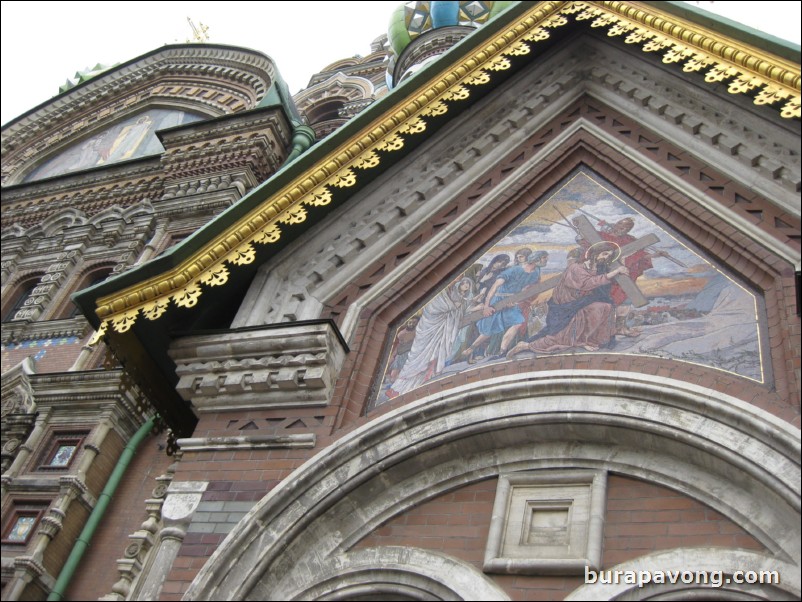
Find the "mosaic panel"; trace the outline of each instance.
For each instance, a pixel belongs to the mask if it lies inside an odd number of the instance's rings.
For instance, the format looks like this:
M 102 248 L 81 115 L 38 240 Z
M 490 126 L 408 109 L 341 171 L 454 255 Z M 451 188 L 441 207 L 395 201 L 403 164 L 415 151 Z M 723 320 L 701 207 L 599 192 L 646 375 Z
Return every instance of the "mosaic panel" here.
M 165 151 L 155 134 L 156 131 L 200 120 L 201 116 L 179 110 L 151 109 L 131 116 L 96 134 L 69 147 L 54 157 L 46 161 L 27 175 L 24 181 L 31 181 L 149 155 Z
M 439 378 L 488 364 L 544 356 L 593 353 L 641 355 L 689 362 L 732 373 L 761 383 L 765 381 L 758 316 L 758 298 L 676 234 L 646 215 L 636 203 L 590 170 L 583 170 L 568 179 L 447 286 L 416 311 L 411 312 L 394 333 L 382 374 L 376 404 L 382 403 Z
M 22 543 L 26 542 L 32 531 L 37 521 L 37 516 L 18 516 L 14 522 L 7 536 L 7 540 L 14 543 Z

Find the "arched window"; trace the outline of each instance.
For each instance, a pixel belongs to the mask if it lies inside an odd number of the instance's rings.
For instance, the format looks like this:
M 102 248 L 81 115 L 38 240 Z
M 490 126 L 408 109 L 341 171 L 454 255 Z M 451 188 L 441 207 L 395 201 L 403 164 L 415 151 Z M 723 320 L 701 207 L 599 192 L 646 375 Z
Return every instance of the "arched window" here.
M 4 311 L 2 321 L 7 322 L 13 321 L 15 316 L 19 310 L 23 308 L 25 302 L 31 295 L 34 289 L 38 284 L 41 278 L 41 274 L 30 277 L 20 282 L 13 297 L 13 303 Z
M 339 112 L 344 106 L 344 101 L 339 98 L 333 98 L 318 103 L 314 105 L 306 110 L 306 117 L 310 125 L 321 122 L 340 118 Z

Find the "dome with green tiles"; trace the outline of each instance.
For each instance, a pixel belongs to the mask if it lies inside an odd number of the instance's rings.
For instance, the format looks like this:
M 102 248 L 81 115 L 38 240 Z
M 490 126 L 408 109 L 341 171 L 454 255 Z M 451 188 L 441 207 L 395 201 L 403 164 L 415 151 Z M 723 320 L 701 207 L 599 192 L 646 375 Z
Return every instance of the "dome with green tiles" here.
M 77 71 L 73 77 L 74 78 L 68 78 L 65 83 L 59 86 L 59 93 L 63 93 L 84 82 L 89 80 L 120 64 L 106 65 L 99 63 L 92 67 L 88 67 L 82 70 Z

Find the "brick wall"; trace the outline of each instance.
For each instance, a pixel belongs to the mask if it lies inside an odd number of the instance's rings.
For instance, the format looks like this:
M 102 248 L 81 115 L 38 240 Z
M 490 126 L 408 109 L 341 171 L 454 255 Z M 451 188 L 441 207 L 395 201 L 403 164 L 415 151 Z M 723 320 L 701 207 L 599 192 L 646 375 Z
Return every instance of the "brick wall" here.
M 144 501 L 152 497 L 152 492 L 157 484 L 155 478 L 165 473 L 168 466 L 176 460 L 165 454 L 166 434 L 149 436 L 141 443 L 118 488 L 103 518 L 102 524 L 92 541 L 78 568 L 78 574 L 92 573 L 96 577 L 92 579 L 75 579 L 65 593 L 65 600 L 95 600 L 109 592 L 119 576 L 116 561 L 124 556 L 125 548 L 129 545 L 128 535 L 136 531 L 147 518 Z
M 36 373 L 66 372 L 73 365 L 86 341 L 75 337 L 61 337 L 38 340 L 24 341 L 17 343 L 2 344 L 2 372 L 12 368 L 28 357 L 33 357 L 35 364 Z
M 604 536 L 603 569 L 653 552 L 678 547 L 711 546 L 733 547 L 762 550 L 762 546 L 733 522 L 697 501 L 664 487 L 621 476 L 610 475 L 608 483 L 608 494 Z M 418 547 L 450 554 L 473 565 L 481 572 L 497 484 L 496 479 L 489 479 L 439 496 L 392 519 L 357 544 L 356 548 L 396 545 Z M 491 575 L 493 579 L 515 600 L 559 600 L 584 583 L 584 577 Z
M 791 267 L 664 182 L 657 179 L 636 162 L 594 137 L 576 133 L 557 146 L 548 161 L 531 168 L 531 180 L 517 190 L 505 189 L 418 263 L 398 278 L 390 288 L 368 303 L 360 317 L 354 342 L 335 391 L 334 403 L 342 406 L 337 425 L 357 422 L 371 401 L 372 386 L 379 372 L 392 327 L 431 293 L 465 267 L 463 262 L 496 238 L 499 232 L 517 221 L 546 192 L 579 165 L 588 166 L 629 195 L 660 220 L 670 225 L 752 285 L 764 301 L 771 367 L 765 385 L 717 370 L 671 360 L 610 354 L 545 356 L 529 363 L 525 359 L 510 365 L 482 367 L 438 380 L 394 401 L 394 408 L 422 396 L 505 373 L 561 369 L 617 370 L 654 374 L 692 383 L 743 399 L 799 427 L 802 422 L 799 406 L 800 360 L 799 330 Z M 577 117 L 586 116 L 620 142 L 686 180 L 692 186 L 790 246 L 799 249 L 798 220 L 754 192 L 736 184 L 704 163 L 610 108 L 589 99 L 580 99 L 501 161 L 446 206 L 383 255 L 377 255 L 373 263 L 328 301 L 323 315 L 339 321 L 351 303 L 371 289 L 405 257 L 433 238 L 444 225 L 473 208 L 481 197 L 504 187 L 504 181 L 521 162 L 572 124 Z

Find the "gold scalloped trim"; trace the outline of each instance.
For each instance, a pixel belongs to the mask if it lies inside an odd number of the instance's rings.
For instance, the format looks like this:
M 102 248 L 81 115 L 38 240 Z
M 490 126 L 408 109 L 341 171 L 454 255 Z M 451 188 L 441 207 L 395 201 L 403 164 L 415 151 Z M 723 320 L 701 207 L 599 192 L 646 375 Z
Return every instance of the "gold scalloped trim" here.
M 560 11 L 564 14 L 572 14 L 577 21 L 590 21 L 590 26 L 596 28 L 608 28 L 607 35 L 611 37 L 626 35 L 625 44 L 642 44 L 643 52 L 663 52 L 662 62 L 667 64 L 680 63 L 685 73 L 709 69 L 705 74 L 705 82 L 711 83 L 728 81 L 728 93 L 741 94 L 761 89 L 753 102 L 759 105 L 781 103 L 780 114 L 783 118 L 800 118 L 800 71 L 798 66 L 750 47 L 729 40 L 723 41 L 716 33 L 651 7 L 646 11 L 638 3 L 609 2 L 571 2 Z
M 433 85 L 425 88 L 388 118 L 371 125 L 348 146 L 332 153 L 328 161 L 301 176 L 294 184 L 276 195 L 275 199 L 228 229 L 194 258 L 160 278 L 155 278 L 115 295 L 98 300 L 97 316 L 109 321 L 118 333 L 129 330 L 141 312 L 145 319 L 154 320 L 164 314 L 170 301 L 180 307 L 191 307 L 197 304 L 202 292 L 202 286 L 221 286 L 229 280 L 230 272 L 226 265 L 247 265 L 255 260 L 256 250 L 254 246 L 278 242 L 285 228 L 304 222 L 309 214 L 306 208 L 328 205 L 332 201 L 334 189 L 355 186 L 360 173 L 378 166 L 384 154 L 403 149 L 406 137 L 424 133 L 428 124 L 423 118 L 445 114 L 449 109 L 449 104 L 470 98 L 472 88 L 490 82 L 489 71 L 502 71 L 512 67 L 509 57 L 529 54 L 532 44 L 547 37 L 535 36 L 527 41 L 522 38 L 534 28 L 557 27 L 569 22 L 557 12 L 564 3 L 550 1 L 520 20 L 504 36 L 499 36 L 456 68 L 447 72 Z
M 395 152 L 404 148 L 405 138 L 425 132 L 428 124 L 424 118 L 446 114 L 451 104 L 469 99 L 472 88 L 491 82 L 489 71 L 504 71 L 512 66 L 510 58 L 531 53 L 533 45 L 550 37 L 549 30 L 567 25 L 571 18 L 595 28 L 607 28 L 609 37 L 624 36 L 625 44 L 642 44 L 644 52 L 663 52 L 663 63 L 680 64 L 685 72 L 706 70 L 705 79 L 709 84 L 727 80 L 730 93 L 742 93 L 761 88 L 754 101 L 758 105 L 785 102 L 781 110 L 782 117 L 800 117 L 799 68 L 750 48 L 723 41 L 714 33 L 667 15 L 651 7 L 646 11 L 638 4 L 619 2 L 542 2 L 491 41 L 414 93 L 393 112 L 375 121 L 320 163 L 304 173 L 260 207 L 228 228 L 198 253 L 171 271 L 99 300 L 96 311 L 104 333 L 109 321 L 117 333 L 129 330 L 141 312 L 145 319 L 154 320 L 165 313 L 171 300 L 179 308 L 197 305 L 203 286 L 222 286 L 229 280 L 230 272 L 226 264 L 242 266 L 255 262 L 256 246 L 277 243 L 286 228 L 304 222 L 308 215 L 307 207 L 327 206 L 333 199 L 333 190 L 355 186 L 362 172 L 380 165 L 383 153 Z
M 98 329 L 94 332 L 92 336 L 87 343 L 87 346 L 93 346 L 97 344 L 103 337 L 106 333 L 108 328 L 108 321 L 102 321 Z

